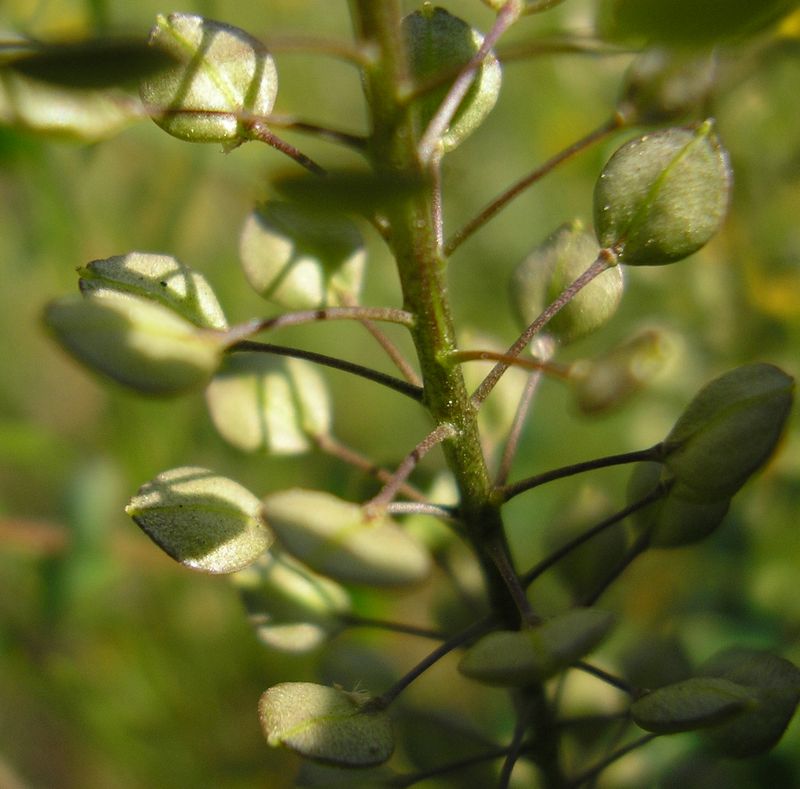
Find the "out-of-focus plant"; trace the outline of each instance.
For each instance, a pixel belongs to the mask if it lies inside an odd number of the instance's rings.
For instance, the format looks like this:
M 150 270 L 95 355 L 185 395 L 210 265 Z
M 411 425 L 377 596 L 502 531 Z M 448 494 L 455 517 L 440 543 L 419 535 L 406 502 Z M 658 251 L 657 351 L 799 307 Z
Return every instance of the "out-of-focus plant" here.
M 308 173 L 276 184 L 285 197 L 260 203 L 243 221 L 239 247 L 246 281 L 279 313 L 230 325 L 207 279 L 170 255 L 130 252 L 80 267 L 80 292 L 47 305 L 44 320 L 56 341 L 80 363 L 122 386 L 158 397 L 202 390 L 219 436 L 241 452 L 292 455 L 318 448 L 373 475 L 382 485 L 368 501 L 348 501 L 329 491 L 294 488 L 252 492 L 219 472 L 190 465 L 164 471 L 140 487 L 125 511 L 170 556 L 192 570 L 229 574 L 265 647 L 296 653 L 323 649 L 341 633 L 356 626 L 403 632 L 440 643 L 387 687 L 360 688 L 299 681 L 266 689 L 257 708 L 267 743 L 340 770 L 348 786 L 402 786 L 479 774 L 499 788 L 529 780 L 549 789 L 594 786 L 613 765 L 659 737 L 696 731 L 711 752 L 740 758 L 765 753 L 779 741 L 800 699 L 800 670 L 782 657 L 745 648 L 728 650 L 661 683 L 644 684 L 623 665 L 607 670 L 587 657 L 627 624 L 597 603 L 635 560 L 649 551 L 697 543 L 720 527 L 738 490 L 774 455 L 794 399 L 792 376 L 768 362 L 739 366 L 704 385 L 660 443 L 508 481 L 540 380 L 551 377 L 572 388 L 580 409 L 589 414 L 622 407 L 662 366 L 671 344 L 651 329 L 591 357 L 570 361 L 570 346 L 611 323 L 623 298 L 625 268 L 672 265 L 701 249 L 724 224 L 733 186 L 731 162 L 708 111 L 721 84 L 715 66 L 721 48 L 743 47 L 794 8 L 793 2 L 742 3 L 695 18 L 694 3 L 602 2 L 595 39 L 558 38 L 559 46 L 613 53 L 639 50 L 608 122 L 510 186 L 456 232 L 444 232 L 445 199 L 460 186 L 449 181 L 442 160 L 485 122 L 501 92 L 503 38 L 524 16 L 544 14 L 561 0 L 485 0 L 496 16 L 487 32 L 429 2 L 404 16 L 399 1 L 350 0 L 354 40 L 324 49 L 358 67 L 369 123 L 363 135 L 272 116 L 280 75 L 270 51 L 257 37 L 228 24 L 181 12 L 157 18 L 149 43 L 114 39 L 57 45 L 20 39 L 4 46 L 0 74 L 0 117 L 24 129 L 99 139 L 144 116 L 181 141 L 221 143 L 227 151 L 258 140 L 288 155 Z M 462 345 L 446 280 L 459 275 L 456 250 L 514 198 L 559 165 L 600 141 L 626 131 L 627 137 L 597 175 L 592 227 L 571 217 L 533 248 L 512 274 L 509 294 L 521 331 L 504 352 Z M 413 735 L 397 738 L 392 729 L 411 711 L 401 703 L 408 686 L 453 651 L 461 654 L 451 670 L 510 698 L 510 726 L 499 725 L 467 756 L 449 760 L 452 732 L 441 728 L 438 763 L 418 766 Z M 384 468 L 333 438 L 330 414 L 359 404 L 330 402 L 322 367 L 351 373 L 413 401 L 429 418 L 429 430 L 394 469 Z M 552 481 L 633 463 L 627 502 L 589 509 L 594 521 L 576 528 L 565 510 L 563 535 L 526 568 L 515 561 L 504 519 L 505 505 Z M 399 372 L 391 375 L 347 359 L 263 341 L 287 326 L 357 321 L 374 334 Z M 397 267 L 400 307 L 362 304 L 362 280 L 370 271 L 363 230 L 382 238 Z M 563 711 L 564 680 L 578 671 L 619 692 L 616 708 L 581 722 Z M 324 137 L 364 155 L 361 170 L 313 160 L 274 132 L 282 126 Z M 527 371 L 527 384 L 504 437 L 477 419 L 511 368 Z M 432 614 L 406 624 L 369 617 L 370 602 L 405 587 L 426 587 Z M 455 497 L 443 502 L 412 482 L 419 463 L 437 446 L 443 453 Z M 539 600 L 537 581 L 559 574 L 574 594 L 557 610 Z M 392 323 L 407 332 L 416 353 L 412 363 L 378 326 Z M 463 367 L 479 359 L 494 365 L 470 392 Z M 488 444 L 503 446 L 499 461 L 486 455 Z M 330 780 L 308 770 L 300 782 Z M 503 152 L 488 150 L 478 170 Z M 488 266 L 485 288 L 499 286 Z M 679 266 L 657 276 L 683 276 Z M 139 99 L 123 88 L 137 83 Z

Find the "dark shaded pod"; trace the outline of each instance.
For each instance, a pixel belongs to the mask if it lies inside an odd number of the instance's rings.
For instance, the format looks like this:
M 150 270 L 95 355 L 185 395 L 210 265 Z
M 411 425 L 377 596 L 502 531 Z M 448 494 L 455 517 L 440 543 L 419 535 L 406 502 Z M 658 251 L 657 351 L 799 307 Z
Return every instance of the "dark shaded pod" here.
M 731 173 L 727 154 L 721 145 L 709 120 L 694 128 L 671 128 L 644 135 L 625 144 L 609 160 L 596 183 L 594 195 L 594 218 L 598 240 L 603 247 L 612 249 L 621 263 L 633 265 L 662 265 L 682 259 L 704 246 L 721 226 L 727 210 L 731 185 Z
M 578 219 L 560 227 L 533 250 L 514 270 L 510 284 L 511 302 L 522 324 L 527 326 L 576 279 L 582 274 L 597 257 L 599 249 L 594 237 L 586 231 Z M 606 322 L 615 312 L 621 300 L 623 289 L 623 275 L 620 267 L 614 265 L 586 286 L 550 320 L 545 331 L 562 343 L 569 343 L 591 333 Z
M 444 81 L 442 85 L 434 86 L 413 102 L 421 135 L 438 109 L 460 69 L 464 67 L 478 51 L 483 41 L 482 36 L 464 21 L 444 9 L 427 5 L 403 19 L 403 31 L 407 46 L 410 73 L 417 85 L 424 85 L 441 77 Z M 501 68 L 495 56 L 491 53 L 481 65 L 470 88 L 440 140 L 441 147 L 444 152 L 454 149 L 481 124 L 496 102 L 501 82 Z

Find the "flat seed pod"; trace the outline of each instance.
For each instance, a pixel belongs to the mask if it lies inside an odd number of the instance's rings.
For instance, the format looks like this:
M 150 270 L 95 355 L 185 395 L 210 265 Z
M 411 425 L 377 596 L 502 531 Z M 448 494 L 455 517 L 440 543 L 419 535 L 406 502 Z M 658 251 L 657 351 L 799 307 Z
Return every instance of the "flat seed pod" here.
M 794 379 L 771 364 L 757 363 L 739 367 L 720 376 L 704 386 L 690 403 L 664 441 L 666 466 L 679 482 L 706 498 L 729 498 L 769 459 L 781 435 L 793 402 Z
M 514 270 L 510 284 L 511 302 L 523 326 L 528 326 L 567 287 L 585 271 L 598 255 L 599 248 L 593 236 L 586 231 L 579 219 L 560 227 L 526 257 Z M 623 291 L 623 276 L 621 267 L 614 265 L 587 285 L 551 319 L 545 329 L 563 345 L 590 334 L 609 320 L 619 305 Z
M 260 206 L 247 217 L 240 236 L 240 256 L 246 277 L 255 291 L 264 298 L 284 308 L 300 310 L 342 304 L 345 296 L 356 300 L 361 287 L 366 256 L 362 237 L 356 225 L 346 216 L 296 203 L 272 201 Z
M 663 734 L 691 731 L 716 725 L 737 716 L 755 703 L 753 691 L 724 678 L 704 677 L 693 677 L 686 680 L 657 689 L 636 700 L 631 707 L 631 714 L 634 722 L 647 731 Z
M 311 363 L 302 360 L 259 353 L 240 353 L 227 356 L 206 389 L 206 401 L 214 426 L 225 440 L 242 451 L 289 455 L 309 451 L 313 437 L 326 434 L 330 427 L 330 404 L 325 381 Z
M 560 672 L 595 648 L 609 632 L 615 621 L 611 613 L 594 609 L 574 609 L 534 628 L 517 631 L 496 631 L 483 637 L 465 652 L 458 666 L 460 673 L 485 684 L 517 687 L 542 682 Z
M 746 649 L 731 649 L 714 657 L 701 667 L 700 672 L 703 676 L 724 678 L 747 688 L 754 693 L 755 701 L 741 715 L 726 723 L 703 732 L 704 737 L 718 753 L 728 757 L 741 758 L 755 756 L 770 750 L 778 743 L 789 724 L 800 701 L 800 669 L 789 661 L 766 652 Z
M 662 265 L 682 259 L 705 245 L 720 227 L 727 211 L 731 184 L 731 172 L 727 155 L 714 132 L 710 120 L 695 128 L 671 128 L 644 135 L 625 144 L 609 160 L 597 181 L 594 194 L 595 227 L 600 244 L 615 251 L 620 262 L 632 265 Z
M 262 728 L 269 744 L 274 747 L 283 746 L 309 759 L 345 767 L 367 767 L 381 764 L 391 757 L 394 745 L 390 719 L 386 711 L 370 708 L 368 699 L 361 694 L 306 682 L 289 682 L 276 685 L 265 692 L 259 701 L 259 715 Z
M 161 303 L 197 326 L 222 330 L 228 329 L 227 322 L 214 292 L 202 274 L 191 269 L 170 255 L 136 252 L 93 261 L 79 270 L 80 277 L 79 286 L 83 293 L 106 291 L 128 293 Z
M 410 72 L 417 83 L 422 85 L 441 76 L 453 75 L 445 84 L 431 89 L 414 102 L 421 134 L 438 109 L 458 71 L 478 52 L 483 41 L 482 36 L 464 21 L 439 7 L 426 6 L 403 19 L 403 31 L 407 43 Z M 440 141 L 443 152 L 450 151 L 456 147 L 481 124 L 496 102 L 501 82 L 501 68 L 495 56 L 490 53 L 479 69 L 476 77 Z
M 224 334 L 200 329 L 161 304 L 125 293 L 104 292 L 58 299 L 46 308 L 44 320 L 62 347 L 86 367 L 115 381 L 143 393 L 163 396 L 180 394 L 199 387 L 207 382 L 220 363 L 226 340 Z
M 204 468 L 194 467 L 181 467 L 160 474 L 142 486 L 126 507 L 126 512 L 148 536 L 170 556 L 191 569 L 212 573 L 231 573 L 242 569 L 257 559 L 272 543 L 273 535 L 262 516 L 259 499 L 238 483 Z
M 430 554 L 385 515 L 368 520 L 362 507 L 324 492 L 291 489 L 266 496 L 263 502 L 264 513 L 285 548 L 316 571 L 340 581 L 382 587 L 400 586 L 420 582 L 426 578 L 430 569 Z
M 252 565 L 230 577 L 239 591 L 260 641 L 269 647 L 283 652 L 304 653 L 319 647 L 331 636 L 343 628 L 340 616 L 351 611 L 350 597 L 346 590 L 334 581 L 316 573 L 284 552 L 274 550 L 261 556 Z
M 149 42 L 174 57 L 179 63 L 143 81 L 140 86 L 141 97 L 155 122 L 171 135 L 187 141 L 232 143 L 247 137 L 243 116 L 260 117 L 269 116 L 276 98 L 278 81 L 274 61 L 262 43 L 241 29 L 192 14 L 173 13 L 166 17 L 159 14 Z

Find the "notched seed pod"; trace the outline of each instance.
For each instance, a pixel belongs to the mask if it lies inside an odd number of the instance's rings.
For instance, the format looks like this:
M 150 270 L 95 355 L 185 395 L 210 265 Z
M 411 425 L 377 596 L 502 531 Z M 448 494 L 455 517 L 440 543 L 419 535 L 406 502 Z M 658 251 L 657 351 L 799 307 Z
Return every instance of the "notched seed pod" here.
M 62 347 L 86 367 L 117 382 L 143 393 L 157 395 L 176 395 L 199 387 L 206 383 L 219 365 L 227 342 L 226 333 L 201 329 L 161 304 L 130 294 L 109 291 L 59 299 L 46 308 L 44 320 Z
M 302 360 L 259 353 L 240 353 L 226 358 L 206 389 L 206 401 L 214 426 L 225 440 L 242 451 L 288 455 L 306 452 L 312 447 L 314 438 L 328 433 L 331 419 L 328 391 L 324 380 L 311 363 Z
M 595 226 L 600 244 L 616 253 L 620 262 L 635 265 L 662 265 L 682 259 L 704 246 L 721 226 L 727 210 L 731 185 L 731 172 L 727 155 L 713 130 L 711 121 L 706 121 L 695 128 L 671 128 L 645 135 L 623 145 L 606 164 L 595 186 L 594 199 Z
M 366 256 L 362 237 L 356 225 L 347 216 L 297 203 L 271 201 L 260 206 L 247 217 L 241 233 L 239 250 L 245 276 L 256 292 L 264 298 L 284 308 L 297 310 L 342 304 L 349 300 L 356 300 L 361 287 Z
M 276 98 L 278 81 L 274 61 L 262 43 L 239 28 L 191 14 L 172 13 L 167 17 L 159 15 L 151 34 L 150 44 L 163 49 L 180 63 L 141 83 L 140 91 L 143 102 L 154 121 L 169 134 L 187 141 L 235 143 L 247 137 L 247 118 L 269 116 Z
M 482 36 L 464 21 L 441 8 L 433 8 L 426 4 L 424 8 L 409 15 L 403 21 L 403 30 L 407 44 L 410 73 L 418 86 L 423 86 L 439 77 L 448 78 L 443 85 L 431 88 L 414 102 L 420 133 L 424 131 L 441 104 L 458 72 L 478 51 L 483 41 Z M 482 123 L 495 104 L 501 86 L 501 68 L 495 56 L 490 53 L 480 67 L 472 84 L 440 141 L 442 150 L 446 152 L 455 148 Z
M 388 713 L 377 706 L 364 694 L 306 682 L 289 682 L 276 685 L 265 692 L 259 702 L 259 719 L 268 744 L 274 747 L 284 747 L 306 758 L 343 767 L 366 767 L 381 764 L 389 759 L 394 748 L 392 729 Z
M 702 113 L 714 87 L 716 64 L 712 55 L 662 48 L 647 49 L 637 57 L 628 70 L 617 109 L 628 125 L 655 124 L 679 121 L 684 118 Z
M 459 671 L 466 676 L 486 684 L 504 686 L 522 686 L 541 682 L 556 674 L 595 648 L 613 628 L 614 617 L 611 613 L 594 609 L 574 609 L 534 628 L 518 631 L 496 631 L 483 637 L 465 652 L 458 666 Z
M 522 325 L 527 326 L 567 287 L 585 271 L 598 255 L 599 247 L 591 234 L 585 231 L 582 221 L 575 220 L 560 227 L 526 257 L 514 270 L 510 284 L 511 301 Z M 569 343 L 595 331 L 613 315 L 621 300 L 623 289 L 623 275 L 620 267 L 614 265 L 586 286 L 548 323 L 546 331 L 562 343 Z
M 272 543 L 273 535 L 263 518 L 259 499 L 238 483 L 204 468 L 194 467 L 181 467 L 160 474 L 142 486 L 126 507 L 126 512 L 154 542 L 173 558 L 191 569 L 212 573 L 230 573 L 241 570 L 257 559 Z
M 656 330 L 645 330 L 611 350 L 593 359 L 579 360 L 572 365 L 569 375 L 578 408 L 582 413 L 592 415 L 606 413 L 623 405 L 662 371 L 671 355 L 672 347 L 664 333 Z
M 342 582 L 384 587 L 402 586 L 421 582 L 427 578 L 431 565 L 429 553 L 387 516 L 368 517 L 361 506 L 345 501 L 325 492 L 291 489 L 266 496 L 263 502 L 264 513 L 284 547 L 295 556 L 316 571 Z
M 778 743 L 789 724 L 800 701 L 800 669 L 789 661 L 766 652 L 737 648 L 728 650 L 713 657 L 699 669 L 703 677 L 716 677 L 728 680 L 746 688 L 753 694 L 753 702 L 739 715 L 732 720 L 702 732 L 703 737 L 717 752 L 726 757 L 741 758 L 756 756 L 770 750 Z
M 212 288 L 203 276 L 169 255 L 135 252 L 94 261 L 77 271 L 80 275 L 79 286 L 83 293 L 117 292 L 126 293 L 159 302 L 195 325 L 204 328 L 223 330 L 228 328 L 226 319 Z
M 701 499 L 731 497 L 770 457 L 780 437 L 793 402 L 794 379 L 774 365 L 757 363 L 739 367 L 715 379 L 701 389 L 678 420 L 664 442 L 665 462 L 672 475 L 687 489 L 694 491 Z

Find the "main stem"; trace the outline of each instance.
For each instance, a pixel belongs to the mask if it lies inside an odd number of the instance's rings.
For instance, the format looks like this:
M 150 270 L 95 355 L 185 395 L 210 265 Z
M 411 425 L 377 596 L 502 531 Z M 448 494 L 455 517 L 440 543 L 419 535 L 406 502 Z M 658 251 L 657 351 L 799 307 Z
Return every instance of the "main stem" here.
M 454 434 L 441 445 L 460 490 L 460 517 L 482 564 L 494 610 L 508 625 L 519 623 L 519 613 L 512 594 L 486 547 L 500 543 L 507 549 L 499 507 L 490 500 L 492 486 L 480 443 L 475 410 L 471 406 L 460 366 L 448 360 L 456 346 L 454 330 L 436 218 L 436 178 L 430 168 L 439 166 L 436 162 L 424 163 L 418 153 L 419 134 L 408 106 L 399 99 L 408 83 L 401 26 L 401 9 L 399 0 L 351 0 L 354 23 L 359 40 L 372 47 L 376 58 L 364 68 L 365 90 L 373 124 L 368 154 L 376 171 L 388 178 L 411 179 L 423 185 L 414 193 L 397 201 L 387 210 L 388 240 L 395 257 L 402 288 L 405 309 L 416 317 L 411 331 L 422 374 L 425 405 L 437 427 L 451 426 Z

